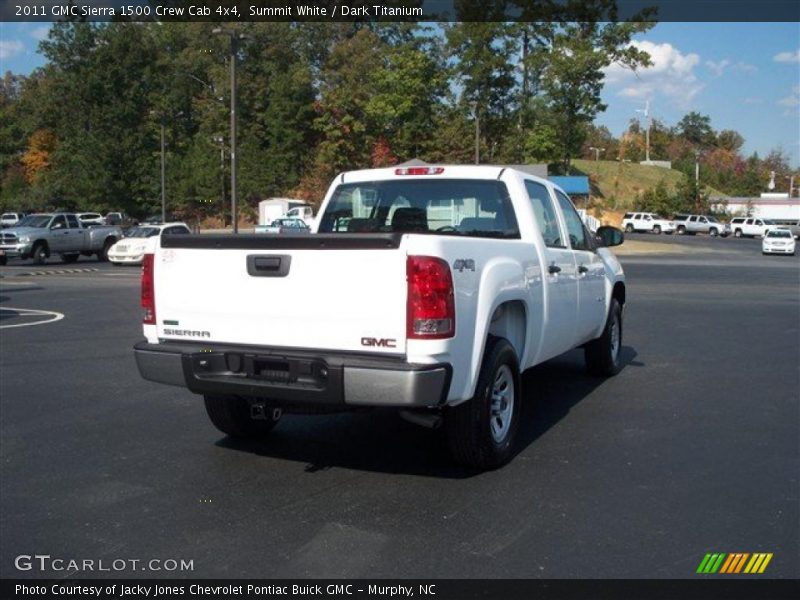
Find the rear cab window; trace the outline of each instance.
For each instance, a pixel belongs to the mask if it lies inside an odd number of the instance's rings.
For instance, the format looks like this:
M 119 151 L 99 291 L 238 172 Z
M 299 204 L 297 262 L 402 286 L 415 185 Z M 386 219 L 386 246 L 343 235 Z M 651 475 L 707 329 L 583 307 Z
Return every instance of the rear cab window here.
M 340 184 L 335 190 L 320 221 L 318 233 L 414 233 L 515 239 L 521 237 L 506 184 L 500 181 L 471 179 L 440 179 L 434 180 L 414 178 L 348 183 Z

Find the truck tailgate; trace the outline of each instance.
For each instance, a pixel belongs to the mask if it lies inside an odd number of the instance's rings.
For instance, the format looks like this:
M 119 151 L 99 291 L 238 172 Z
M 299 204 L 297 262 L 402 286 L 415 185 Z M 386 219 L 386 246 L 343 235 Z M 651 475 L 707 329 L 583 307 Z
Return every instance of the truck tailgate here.
M 304 236 L 230 235 L 165 236 L 156 254 L 154 267 L 157 329 L 159 338 L 260 346 L 382 353 L 404 353 L 406 333 L 406 256 L 400 248 L 400 235 L 313 235 Z

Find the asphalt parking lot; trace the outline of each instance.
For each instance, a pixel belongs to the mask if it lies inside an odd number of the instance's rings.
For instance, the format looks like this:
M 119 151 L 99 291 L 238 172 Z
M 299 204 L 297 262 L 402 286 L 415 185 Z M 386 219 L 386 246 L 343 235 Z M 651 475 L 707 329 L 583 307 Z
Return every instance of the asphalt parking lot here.
M 140 339 L 138 268 L 117 268 L 85 258 L 70 266 L 54 263 L 42 269 L 11 262 L 0 275 L 0 577 L 43 576 L 14 569 L 15 556 L 35 553 L 70 558 L 193 559 L 194 571 L 164 575 L 195 577 L 406 577 L 691 578 L 706 552 L 774 552 L 764 577 L 800 577 L 800 446 L 800 257 L 762 257 L 759 241 L 631 234 L 630 240 L 676 245 L 674 254 L 627 254 L 622 258 L 628 280 L 623 373 L 609 381 L 585 376 L 580 352 L 570 353 L 525 373 L 527 408 L 518 456 L 502 470 L 477 475 L 450 465 L 440 435 L 381 412 L 306 417 L 287 415 L 267 441 L 234 444 L 208 423 L 201 400 L 186 391 L 140 380 L 130 348 Z M 160 576 L 123 570 L 114 576 Z M 64 268 L 97 271 L 63 273 Z

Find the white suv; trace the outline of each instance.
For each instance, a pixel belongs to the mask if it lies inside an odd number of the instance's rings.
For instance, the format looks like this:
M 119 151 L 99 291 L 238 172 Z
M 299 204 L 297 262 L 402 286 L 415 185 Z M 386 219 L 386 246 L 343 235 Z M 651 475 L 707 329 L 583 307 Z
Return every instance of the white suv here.
M 732 219 L 730 223 L 730 229 L 735 237 L 741 237 L 745 236 L 754 237 L 763 237 L 770 229 L 774 229 L 776 226 L 771 220 L 751 217 L 750 218 L 738 217 Z
M 655 234 L 668 233 L 672 233 L 676 230 L 673 222 L 662 217 L 656 213 L 642 212 L 631 212 L 625 214 L 622 222 L 622 226 L 626 232 L 651 232 Z

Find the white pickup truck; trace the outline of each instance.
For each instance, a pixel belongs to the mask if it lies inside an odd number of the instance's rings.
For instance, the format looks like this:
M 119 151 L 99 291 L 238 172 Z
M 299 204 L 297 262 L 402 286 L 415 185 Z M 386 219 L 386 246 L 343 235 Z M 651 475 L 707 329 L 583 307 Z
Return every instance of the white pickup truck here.
M 524 396 L 519 372 L 574 348 L 583 346 L 589 372 L 606 377 L 619 372 L 625 284 L 622 268 L 609 247 L 623 242 L 621 230 L 602 226 L 594 236 L 587 231 L 569 198 L 550 182 L 510 168 L 483 166 L 439 166 L 362 170 L 338 175 L 323 201 L 315 232 L 307 236 L 215 235 L 163 237 L 155 253 L 145 256 L 142 278 L 145 340 L 134 347 L 138 368 L 144 379 L 181 386 L 203 396 L 208 414 L 215 427 L 232 436 L 259 436 L 273 428 L 282 413 L 354 409 L 358 407 L 396 407 L 407 419 L 432 426 L 443 423 L 452 454 L 462 464 L 485 469 L 498 467 L 511 459 Z

